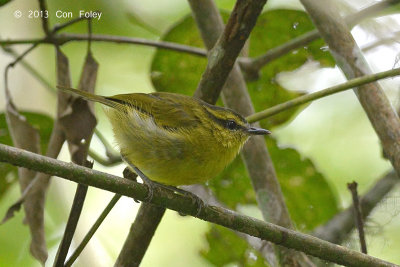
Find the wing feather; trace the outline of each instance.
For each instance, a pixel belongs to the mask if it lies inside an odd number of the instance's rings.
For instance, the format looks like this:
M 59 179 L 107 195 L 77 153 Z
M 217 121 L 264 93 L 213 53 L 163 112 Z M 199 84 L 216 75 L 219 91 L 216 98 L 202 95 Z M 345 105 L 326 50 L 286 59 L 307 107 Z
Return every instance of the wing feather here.
M 157 125 L 169 129 L 173 129 L 183 127 L 194 127 L 199 120 L 197 116 L 199 109 L 197 100 L 187 96 L 164 92 L 158 92 L 156 93 L 146 94 L 142 93 L 124 94 L 116 95 L 111 97 L 107 97 L 107 99 L 120 103 L 133 108 L 145 116 L 151 116 Z

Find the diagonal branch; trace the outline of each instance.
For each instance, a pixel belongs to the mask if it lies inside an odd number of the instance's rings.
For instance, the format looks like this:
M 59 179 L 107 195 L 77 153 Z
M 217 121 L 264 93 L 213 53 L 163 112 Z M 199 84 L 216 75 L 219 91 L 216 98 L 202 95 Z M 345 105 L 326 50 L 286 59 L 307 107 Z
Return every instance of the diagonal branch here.
M 255 113 L 251 115 L 246 118 L 250 123 L 258 121 L 269 117 L 291 108 L 313 101 L 327 96 L 347 90 L 352 88 L 386 78 L 400 75 L 400 68 L 396 68 L 391 70 L 364 76 L 352 79 L 344 83 L 321 90 L 316 92 L 301 96 L 283 103 L 277 105 L 259 112 Z
M 209 103 L 216 103 L 222 89 L 233 67 L 236 60 L 257 20 L 258 17 L 261 12 L 266 0 L 260 0 L 242 1 L 238 0 L 223 31 L 216 42 L 214 37 L 212 43 L 213 48 L 209 51 L 207 67 L 198 85 L 195 96 L 204 100 Z M 218 29 L 207 28 L 203 30 L 209 34 L 213 31 L 216 31 L 218 35 L 219 33 Z M 210 44 L 206 44 L 207 48 L 211 48 Z M 222 24 L 215 27 L 221 28 Z M 202 36 L 205 37 L 203 32 Z
M 392 267 L 397 265 L 327 242 L 314 237 L 291 230 L 247 216 L 239 214 L 233 211 L 219 207 L 209 206 L 204 206 L 199 213 L 199 204 L 193 202 L 191 196 L 180 195 L 161 187 L 155 189 L 151 203 L 160 206 L 164 207 L 214 223 L 266 240 L 270 241 L 281 246 L 295 249 L 331 262 L 348 266 L 388 266 Z M 41 172 L 44 172 L 50 175 L 62 177 L 75 182 L 92 186 L 143 201 L 147 198 L 148 189 L 145 185 L 126 179 L 91 169 L 71 163 L 67 163 L 30 152 L 5 145 L 0 144 L 0 161 Z
M 78 257 L 81 253 L 87 244 L 93 236 L 101 224 L 112 209 L 121 197 L 121 195 L 117 194 L 115 194 L 106 207 L 95 222 L 78 246 L 68 259 L 64 265 L 66 267 L 70 267 Z

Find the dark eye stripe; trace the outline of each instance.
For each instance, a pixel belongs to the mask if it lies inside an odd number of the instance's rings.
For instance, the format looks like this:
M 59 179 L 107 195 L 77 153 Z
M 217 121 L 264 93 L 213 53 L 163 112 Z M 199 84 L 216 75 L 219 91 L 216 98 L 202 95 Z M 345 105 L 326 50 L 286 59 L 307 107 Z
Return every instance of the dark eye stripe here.
M 244 130 L 247 128 L 243 126 L 238 124 L 237 122 L 231 119 L 225 120 L 226 119 L 221 119 L 217 117 L 213 114 L 206 109 L 208 108 L 204 108 L 204 110 L 210 119 L 217 123 L 221 126 L 230 130 L 237 130 L 241 129 Z M 227 125 L 231 122 L 232 122 L 236 125 L 235 126 L 234 128 L 231 128 Z
M 242 122 L 245 126 L 247 123 L 247 122 L 245 118 L 233 110 L 228 108 L 216 106 L 211 105 L 205 102 L 201 103 L 205 106 L 206 106 L 206 110 L 208 108 L 212 110 L 220 111 L 224 111 L 229 110 L 231 114 L 235 116 L 237 121 L 240 122 Z

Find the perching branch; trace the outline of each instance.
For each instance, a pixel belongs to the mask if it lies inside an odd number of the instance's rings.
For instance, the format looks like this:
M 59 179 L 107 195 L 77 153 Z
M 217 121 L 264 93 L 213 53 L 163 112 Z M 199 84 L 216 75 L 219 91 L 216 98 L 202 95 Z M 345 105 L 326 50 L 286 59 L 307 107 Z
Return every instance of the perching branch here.
M 396 68 L 391 70 L 369 75 L 366 75 L 352 79 L 346 82 L 339 85 L 333 86 L 310 94 L 304 95 L 283 103 L 277 105 L 262 111 L 253 114 L 245 118 L 251 123 L 258 121 L 269 117 L 291 108 L 325 97 L 330 95 L 350 89 L 356 87 L 379 80 L 400 75 L 400 68 Z
M 280 245 L 288 248 L 292 248 L 334 263 L 350 266 L 397 266 L 397 265 L 324 241 L 314 237 L 291 230 L 266 222 L 249 217 L 224 208 L 205 205 L 198 214 L 199 208 L 198 203 L 193 202 L 191 197 L 175 193 L 167 189 L 160 187 L 154 189 L 154 193 L 151 202 L 152 204 L 171 209 L 187 215 L 196 216 L 203 220 L 218 224 Z M 50 175 L 62 177 L 68 180 L 127 196 L 141 201 L 145 200 L 148 194 L 148 189 L 145 185 L 126 179 L 91 169 L 71 163 L 67 163 L 6 145 L 0 144 L 0 162 L 7 162 L 16 166 L 27 168 L 40 172 L 44 172 Z

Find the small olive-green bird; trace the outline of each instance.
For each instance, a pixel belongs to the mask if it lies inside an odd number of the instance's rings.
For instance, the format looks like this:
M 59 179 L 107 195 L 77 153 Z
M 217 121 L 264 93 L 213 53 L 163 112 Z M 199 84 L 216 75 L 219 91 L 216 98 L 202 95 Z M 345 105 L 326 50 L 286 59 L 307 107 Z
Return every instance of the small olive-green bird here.
M 266 135 L 271 133 L 267 130 L 253 127 L 240 115 L 231 109 L 211 105 L 201 100 L 187 96 L 168 92 L 122 94 L 108 97 L 96 95 L 83 91 L 70 88 L 57 87 L 62 90 L 79 96 L 87 100 L 98 102 L 106 106 L 105 111 L 113 127 L 113 131 L 123 159 L 138 169 L 151 180 L 167 185 L 189 185 L 203 182 L 217 175 L 233 160 L 249 137 L 253 135 Z

